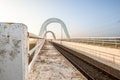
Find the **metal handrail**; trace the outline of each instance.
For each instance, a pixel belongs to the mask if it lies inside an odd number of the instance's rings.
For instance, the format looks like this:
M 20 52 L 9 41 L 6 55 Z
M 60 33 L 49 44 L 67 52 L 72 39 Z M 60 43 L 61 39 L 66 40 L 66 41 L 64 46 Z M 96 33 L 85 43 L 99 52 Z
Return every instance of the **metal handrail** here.
M 40 37 L 41 36 L 36 35 L 32 33 L 29 33 L 28 31 L 28 38 L 38 39 L 38 40 L 34 48 L 33 48 L 29 51 L 28 52 L 28 57 L 30 58 L 32 55 L 32 59 L 28 65 L 28 71 L 29 73 L 31 69 L 40 51 L 45 41 L 45 39 Z
M 82 47 L 82 48 L 88 49 L 93 51 L 100 52 L 100 53 L 104 53 L 109 55 L 112 55 L 112 56 L 117 56 L 117 57 L 120 57 L 119 55 L 115 55 L 115 54 L 108 53 L 103 51 L 95 50 L 95 49 L 90 49 L 90 48 Z M 81 47 L 81 46 L 80 46 Z
M 40 43 L 39 41 L 38 45 L 37 43 L 35 47 L 31 49 L 28 53 L 30 55 L 32 55 L 35 50 L 42 44 L 42 38 Z
M 29 33 L 28 34 L 29 38 L 41 39 L 44 39 L 39 36 L 32 33 L 27 32 Z
M 119 55 L 115 55 L 115 54 L 108 53 L 103 51 L 99 51 L 100 50 L 90 49 L 90 48 L 82 47 L 82 46 L 79 47 L 83 48 L 88 50 L 91 50 L 94 54 L 100 54 L 100 55 L 103 55 L 107 57 L 107 55 L 109 55 L 113 57 L 113 60 L 111 61 L 116 64 L 115 60 L 118 60 L 118 59 L 116 59 L 115 57 L 119 57 L 120 58 L 120 56 Z M 99 53 L 96 53 L 99 52 Z M 107 54 L 105 55 L 105 54 Z M 104 53 L 104 54 L 103 54 Z M 100 58 L 100 57 L 99 57 Z M 101 58 L 102 59 L 102 58 Z M 119 60 L 120 60 L 120 59 Z M 120 65 L 120 64 L 119 65 Z
M 120 37 L 82 37 L 84 38 L 80 38 L 66 39 L 62 39 L 62 41 L 76 42 L 81 43 L 88 43 L 88 44 L 90 43 L 97 44 L 95 45 L 100 44 L 103 46 L 107 44 L 108 46 L 113 45 L 114 45 L 115 48 L 119 48 L 120 44 Z M 59 40 L 59 39 L 58 38 L 58 40 Z
M 35 53 L 32 59 L 32 61 L 30 63 L 28 67 L 28 71 L 30 71 L 36 59 L 37 59 L 37 57 L 43 45 L 44 45 L 45 39 L 42 39 L 41 41 L 38 41 L 38 44 L 36 46 L 38 47 L 35 47 L 35 50 L 34 51 L 35 51 Z M 30 54 L 33 54 L 34 52 Z M 35 50 L 37 50 L 36 52 Z M 32 52 L 32 51 L 31 51 Z

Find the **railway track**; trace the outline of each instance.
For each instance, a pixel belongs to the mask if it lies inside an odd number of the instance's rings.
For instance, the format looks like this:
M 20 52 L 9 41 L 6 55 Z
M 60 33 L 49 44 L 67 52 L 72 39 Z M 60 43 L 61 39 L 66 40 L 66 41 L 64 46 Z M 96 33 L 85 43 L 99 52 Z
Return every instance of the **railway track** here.
M 65 57 L 80 71 L 88 80 L 120 80 L 119 76 L 120 77 L 119 72 L 116 71 L 116 70 L 112 73 L 115 73 L 115 75 L 112 74 L 105 71 L 105 70 L 98 67 L 88 62 L 93 60 L 90 60 L 90 58 L 87 59 L 90 61 L 86 61 L 87 57 L 83 55 L 82 55 L 79 53 L 63 46 L 56 43 L 52 43 L 57 50 Z M 92 63 L 97 63 L 98 65 L 98 63 L 102 65 L 104 65 L 98 62 L 94 62 Z M 109 66 L 108 69 L 112 70 Z

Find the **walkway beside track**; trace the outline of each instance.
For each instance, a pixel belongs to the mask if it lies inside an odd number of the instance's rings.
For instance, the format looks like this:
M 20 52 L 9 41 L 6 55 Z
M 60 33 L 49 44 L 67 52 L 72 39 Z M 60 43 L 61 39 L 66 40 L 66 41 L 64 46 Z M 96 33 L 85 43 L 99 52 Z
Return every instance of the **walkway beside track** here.
M 29 80 L 87 80 L 72 64 L 55 49 L 49 42 L 45 42 L 45 44 L 42 49 L 42 50 L 39 54 L 37 59 L 29 75 Z

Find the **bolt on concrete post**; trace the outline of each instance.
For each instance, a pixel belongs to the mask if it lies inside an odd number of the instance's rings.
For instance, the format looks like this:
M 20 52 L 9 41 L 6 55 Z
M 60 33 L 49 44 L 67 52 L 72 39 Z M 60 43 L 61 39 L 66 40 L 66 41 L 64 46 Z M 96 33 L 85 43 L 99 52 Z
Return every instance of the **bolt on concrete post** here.
M 28 57 L 27 59 L 28 51 L 28 42 L 27 44 L 28 40 L 27 33 L 27 28 L 24 24 L 14 23 L 10 24 L 12 23 L 0 23 L 0 80 L 27 80 L 28 75 L 27 74 L 28 70 L 27 72 L 28 66 Z

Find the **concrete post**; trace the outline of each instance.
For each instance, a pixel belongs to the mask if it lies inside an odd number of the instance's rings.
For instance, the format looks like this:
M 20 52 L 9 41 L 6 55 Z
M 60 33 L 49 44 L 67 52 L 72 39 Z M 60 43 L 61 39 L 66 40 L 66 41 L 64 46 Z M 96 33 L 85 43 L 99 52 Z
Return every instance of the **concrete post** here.
M 28 51 L 28 46 L 27 41 L 28 43 L 27 31 L 27 27 L 23 24 L 21 24 L 17 23 L 19 24 L 5 23 L 0 23 L 0 80 L 27 80 L 28 75 L 27 74 L 28 70 L 27 72 L 28 66 L 28 57 L 27 59 Z

